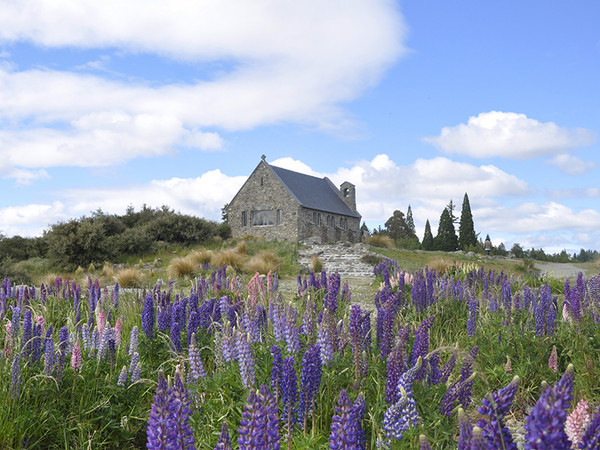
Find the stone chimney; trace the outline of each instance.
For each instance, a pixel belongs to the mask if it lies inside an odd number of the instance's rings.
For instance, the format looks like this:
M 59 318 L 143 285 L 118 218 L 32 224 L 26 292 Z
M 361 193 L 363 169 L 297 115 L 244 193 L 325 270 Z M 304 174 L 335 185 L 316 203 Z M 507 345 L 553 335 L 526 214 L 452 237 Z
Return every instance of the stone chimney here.
M 345 204 L 353 211 L 356 212 L 356 197 L 355 186 L 351 183 L 346 181 L 340 185 L 340 195 Z

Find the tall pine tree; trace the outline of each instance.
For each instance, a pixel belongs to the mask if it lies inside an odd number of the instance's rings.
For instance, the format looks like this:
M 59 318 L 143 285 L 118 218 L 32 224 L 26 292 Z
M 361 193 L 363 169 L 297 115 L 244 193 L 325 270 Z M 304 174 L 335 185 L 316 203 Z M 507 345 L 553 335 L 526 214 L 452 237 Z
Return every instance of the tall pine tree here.
M 442 212 L 439 223 L 438 233 L 434 240 L 434 246 L 436 250 L 447 251 L 455 251 L 458 247 L 458 241 L 453 223 L 450 205 L 448 205 Z
M 411 206 L 409 205 L 407 210 L 406 217 L 406 223 L 408 227 L 412 232 L 412 234 L 416 235 L 416 231 Z
M 434 250 L 434 238 L 431 231 L 431 227 L 428 218 L 426 221 L 423 240 L 422 243 L 422 248 L 425 250 Z
M 478 242 L 476 232 L 475 234 L 473 219 L 470 207 L 469 199 L 467 193 L 465 193 L 462 205 L 462 208 L 459 226 L 458 244 L 460 249 L 465 250 L 470 247 L 476 246 Z

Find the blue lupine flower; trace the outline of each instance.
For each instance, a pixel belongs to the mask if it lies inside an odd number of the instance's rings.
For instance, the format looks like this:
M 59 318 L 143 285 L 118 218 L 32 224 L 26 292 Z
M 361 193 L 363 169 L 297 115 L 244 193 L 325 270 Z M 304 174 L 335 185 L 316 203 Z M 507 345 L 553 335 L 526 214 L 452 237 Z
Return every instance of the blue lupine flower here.
M 213 450 L 232 450 L 232 445 L 229 433 L 227 422 L 224 420 L 222 423 L 222 429 L 216 446 Z
M 274 398 L 272 394 L 265 385 L 262 385 L 259 392 L 250 391 L 247 403 L 246 402 L 240 423 L 238 441 L 240 450 L 261 449 L 270 449 L 279 450 L 280 446 L 279 426 L 277 414 L 277 406 Z
M 141 316 L 142 322 L 142 328 L 148 339 L 152 339 L 154 336 L 154 313 L 155 315 L 153 299 L 151 294 L 148 294 L 145 299 L 145 300 Z
M 13 358 L 12 367 L 11 392 L 11 398 L 18 399 L 20 395 L 21 376 L 20 359 L 20 353 L 16 352 Z
M 593 418 L 583 435 L 581 440 L 578 445 L 578 449 L 584 449 L 589 450 L 596 449 L 600 448 L 600 406 L 598 410 L 595 414 Z
M 318 346 L 313 345 L 308 348 L 303 356 L 302 363 L 300 390 L 299 421 L 304 420 L 304 429 L 306 429 L 307 416 L 313 409 L 315 396 L 319 389 L 322 370 Z
M 237 333 L 236 346 L 237 358 L 243 385 L 247 390 L 255 384 L 255 373 L 254 368 L 255 362 L 252 350 L 246 334 L 238 331 Z
M 488 448 L 502 448 L 508 450 L 516 450 L 517 446 L 513 441 L 512 436 L 508 429 L 503 423 L 504 417 L 508 414 L 519 386 L 519 377 L 515 376 L 511 382 L 505 387 L 487 397 L 482 400 L 482 406 L 478 408 L 479 413 L 489 418 L 479 420 L 477 424 L 482 430 L 482 434 L 487 443 Z
M 361 448 L 358 441 L 357 418 L 356 411 L 349 398 L 345 389 L 340 392 L 337 405 L 335 408 L 336 414 L 332 416 L 331 432 L 329 438 L 329 448 L 333 450 L 344 449 L 356 449 Z
M 188 375 L 190 379 L 196 382 L 201 378 L 205 378 L 206 374 L 200 353 L 200 350 L 197 346 L 196 336 L 193 332 L 190 345 L 188 351 L 188 357 L 190 369 Z
M 171 410 L 170 403 L 170 394 L 164 374 L 161 369 L 158 375 L 158 381 L 156 393 L 154 397 L 154 403 L 152 404 L 147 427 L 147 449 L 152 450 L 165 449 L 173 440 L 174 431 L 171 426 L 170 421 Z
M 525 449 L 567 448 L 571 448 L 571 443 L 564 429 L 565 422 L 572 398 L 574 373 L 572 364 L 570 364 L 562 377 L 554 386 L 545 388 L 535 406 L 526 419 L 526 423 L 524 427 L 527 431 L 525 438 Z
M 195 449 L 195 439 L 189 421 L 192 412 L 189 406 L 191 401 L 188 397 L 188 392 L 185 386 L 180 372 L 176 369 L 173 386 L 170 397 L 170 417 L 171 427 L 174 429 L 172 446 L 168 448 L 187 449 Z
M 117 385 L 120 386 L 124 387 L 127 380 L 128 371 L 127 366 L 123 365 L 122 369 L 119 374 L 117 381 Z

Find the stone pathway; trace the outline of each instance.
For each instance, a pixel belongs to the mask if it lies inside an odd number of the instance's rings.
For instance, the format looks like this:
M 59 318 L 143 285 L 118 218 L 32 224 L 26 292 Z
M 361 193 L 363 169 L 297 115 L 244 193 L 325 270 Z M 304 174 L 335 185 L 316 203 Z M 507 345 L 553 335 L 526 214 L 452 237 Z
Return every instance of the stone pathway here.
M 322 261 L 324 269 L 329 273 L 333 273 L 337 270 L 342 279 L 349 278 L 363 278 L 374 279 L 373 266 L 362 262 L 361 258 L 365 255 L 370 253 L 367 246 L 363 244 L 333 244 L 329 245 L 310 245 L 306 247 L 298 252 L 298 262 L 309 271 L 312 267 L 311 259 L 314 254 Z

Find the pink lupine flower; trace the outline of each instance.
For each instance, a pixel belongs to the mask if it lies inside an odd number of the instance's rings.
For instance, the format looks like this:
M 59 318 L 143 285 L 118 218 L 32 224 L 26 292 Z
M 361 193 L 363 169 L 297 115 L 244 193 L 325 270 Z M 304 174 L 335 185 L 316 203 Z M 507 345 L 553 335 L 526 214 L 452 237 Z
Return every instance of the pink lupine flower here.
M 555 344 L 550 355 L 548 364 L 550 369 L 554 372 L 556 373 L 558 369 L 557 364 L 557 350 Z
M 120 318 L 117 318 L 114 329 L 116 334 L 115 339 L 116 345 L 119 346 L 121 345 L 122 322 Z
M 591 419 L 589 413 L 589 404 L 583 399 L 578 402 L 578 403 L 574 410 L 567 418 L 565 424 L 565 431 L 572 443 L 572 448 L 574 449 L 578 448 L 578 445 L 581 440 L 586 429 Z
M 562 310 L 563 316 L 563 321 L 567 322 L 571 324 L 573 323 L 573 318 L 568 306 L 567 302 L 564 302 L 563 305 L 563 312 Z
M 100 336 L 102 335 L 104 328 L 106 324 L 106 314 L 104 310 L 102 310 L 99 315 L 97 321 L 98 319 L 98 332 Z
M 404 276 L 404 280 L 405 284 L 410 285 L 414 282 L 413 281 L 414 278 L 412 274 L 408 272 L 405 272 Z
M 504 367 L 505 372 L 508 373 L 512 373 L 512 367 L 510 358 L 507 354 L 506 359 L 507 357 L 507 361 Z
M 72 350 L 71 365 L 71 366 L 74 370 L 78 371 L 81 369 L 82 361 L 81 348 L 80 341 L 78 338 Z

